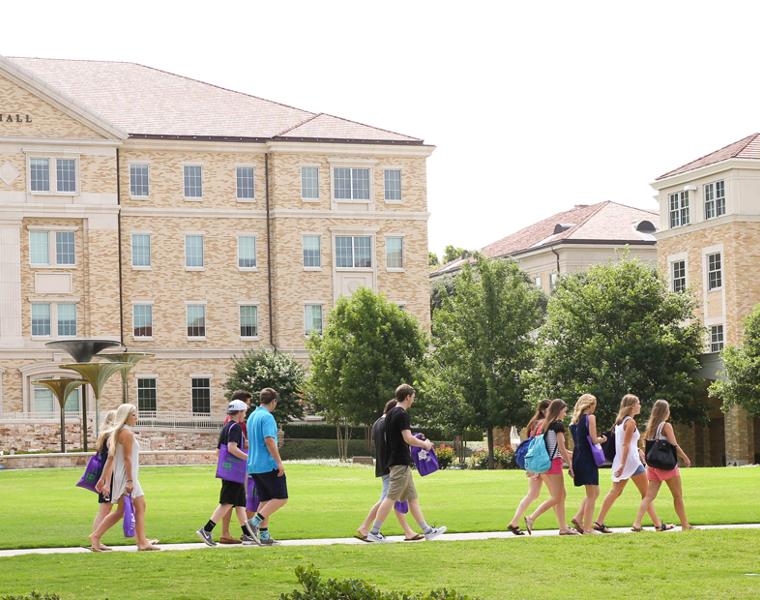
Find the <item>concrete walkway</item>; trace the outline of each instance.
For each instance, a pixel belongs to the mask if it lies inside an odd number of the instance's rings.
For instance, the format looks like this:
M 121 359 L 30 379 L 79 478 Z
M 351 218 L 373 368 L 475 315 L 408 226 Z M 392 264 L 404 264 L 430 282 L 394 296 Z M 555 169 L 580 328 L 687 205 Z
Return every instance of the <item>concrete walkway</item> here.
M 557 536 L 557 530 L 536 530 L 532 536 L 516 536 L 506 531 L 459 533 L 444 534 L 434 541 L 472 541 L 492 539 L 527 540 L 538 537 L 548 537 Z M 354 538 L 326 538 L 319 539 L 283 540 L 277 545 L 282 547 L 299 546 L 352 545 L 364 545 L 368 543 Z M 66 548 L 44 548 L 5 550 L 0 551 L 0 558 L 33 554 L 65 554 L 90 553 L 89 549 L 82 547 L 70 547 Z M 210 548 L 201 542 L 195 543 L 167 544 L 161 545 L 162 551 L 199 550 L 204 549 L 210 551 L 223 551 L 233 548 L 259 549 L 259 546 L 220 545 Z M 707 531 L 731 529 L 760 529 L 760 523 L 750 524 L 710 525 L 698 526 L 697 529 Z M 113 552 L 135 552 L 137 548 L 133 545 L 127 546 L 113 546 Z M 613 532 L 617 534 L 622 533 L 631 534 L 630 528 L 613 528 Z M 390 542 L 403 542 L 401 536 L 392 536 L 388 538 Z M 665 533 L 671 534 L 680 532 L 680 527 L 676 528 Z M 644 531 L 653 531 L 650 526 Z M 423 541 L 406 543 L 409 545 Z M 596 534 L 602 536 L 605 534 Z

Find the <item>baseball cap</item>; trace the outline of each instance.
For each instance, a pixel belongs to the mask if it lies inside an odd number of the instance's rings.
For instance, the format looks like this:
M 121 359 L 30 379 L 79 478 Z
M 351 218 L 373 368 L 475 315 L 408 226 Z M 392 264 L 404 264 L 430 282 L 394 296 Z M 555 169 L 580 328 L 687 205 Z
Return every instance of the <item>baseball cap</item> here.
M 248 407 L 244 401 L 238 400 L 232 400 L 228 405 L 227 412 L 230 413 L 242 411 L 246 411 Z

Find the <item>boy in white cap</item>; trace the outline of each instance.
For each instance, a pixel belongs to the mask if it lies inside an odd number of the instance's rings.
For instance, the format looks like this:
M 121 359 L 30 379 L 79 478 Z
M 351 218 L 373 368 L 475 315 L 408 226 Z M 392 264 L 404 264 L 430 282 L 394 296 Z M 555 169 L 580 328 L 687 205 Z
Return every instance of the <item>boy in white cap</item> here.
M 252 543 L 246 517 L 246 492 L 244 483 L 222 479 L 219 504 L 206 524 L 196 532 L 203 542 L 209 546 L 215 546 L 212 536 L 212 532 L 215 526 L 230 509 L 234 507 L 243 535 L 241 539 L 245 542 Z M 248 407 L 244 401 L 235 399 L 229 403 L 227 412 L 232 419 L 224 425 L 220 433 L 218 444 L 218 448 L 226 444 L 228 454 L 245 461 L 247 460 L 247 454 L 240 449 L 244 446 L 242 424 Z

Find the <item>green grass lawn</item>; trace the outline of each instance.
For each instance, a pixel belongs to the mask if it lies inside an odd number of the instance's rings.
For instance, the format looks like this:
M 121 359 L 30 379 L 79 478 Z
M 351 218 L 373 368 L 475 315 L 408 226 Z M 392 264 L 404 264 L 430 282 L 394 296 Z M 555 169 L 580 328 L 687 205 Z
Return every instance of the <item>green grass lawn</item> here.
M 0 471 L 0 548 L 12 548 L 84 545 L 97 507 L 96 494 L 74 487 L 81 469 Z M 380 486 L 370 467 L 334 467 L 292 463 L 286 467 L 291 501 L 272 521 L 273 536 L 283 539 L 334 537 L 350 537 L 379 495 Z M 527 487 L 524 473 L 517 471 L 442 471 L 425 478 L 415 477 L 425 515 L 430 523 L 446 524 L 451 532 L 503 530 Z M 214 478 L 212 467 L 147 467 L 140 470 L 140 478 L 148 503 L 147 534 L 167 543 L 197 541 L 194 531 L 208 519 L 218 500 L 219 481 Z M 682 469 L 687 510 L 693 524 L 760 522 L 760 468 Z M 638 504 L 638 493 L 631 483 L 607 519 L 608 525 L 621 526 L 631 524 Z M 663 518 L 676 521 L 669 494 L 664 488 L 656 505 Z M 581 492 L 569 483 L 568 513 L 574 512 L 581 498 Z M 118 525 L 103 539 L 107 544 L 126 544 Z M 537 523 L 538 528 L 555 528 L 556 522 L 553 513 L 547 513 Z M 393 518 L 384 530 L 387 534 L 399 534 L 400 529 Z M 602 496 L 607 492 L 609 469 L 602 472 Z

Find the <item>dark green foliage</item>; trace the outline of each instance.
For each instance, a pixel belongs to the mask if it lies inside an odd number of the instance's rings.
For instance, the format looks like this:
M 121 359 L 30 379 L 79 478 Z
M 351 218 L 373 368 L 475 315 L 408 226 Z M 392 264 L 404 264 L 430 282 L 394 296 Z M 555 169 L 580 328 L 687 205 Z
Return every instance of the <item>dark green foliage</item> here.
M 332 439 L 286 439 L 284 445 L 279 449 L 283 460 L 335 459 L 340 458 L 338 446 L 335 441 L 335 429 L 333 426 L 332 433 Z M 347 459 L 356 456 L 365 456 L 372 455 L 372 452 L 368 450 L 364 437 L 356 439 L 351 439 L 347 441 Z
M 473 254 L 472 252 L 467 250 L 463 248 L 456 247 L 452 245 L 447 245 L 445 248 L 443 257 L 441 261 L 445 264 L 455 260 L 459 258 L 466 258 Z
M 428 263 L 430 267 L 438 266 L 440 263 L 439 259 L 436 253 L 429 251 L 428 254 L 429 259 Z
M 247 390 L 253 395 L 252 406 L 257 407 L 260 392 L 263 388 L 270 387 L 276 390 L 279 395 L 278 407 L 273 414 L 279 425 L 291 418 L 303 417 L 303 403 L 302 396 L 305 379 L 303 367 L 290 354 L 273 351 L 263 350 L 259 351 L 246 351 L 243 356 L 234 358 L 232 369 L 225 386 L 229 396 L 237 389 Z
M 331 579 L 323 580 L 318 570 L 311 566 L 307 568 L 298 565 L 295 570 L 296 576 L 303 587 L 304 591 L 295 590 L 288 594 L 280 595 L 280 600 L 467 600 L 471 598 L 446 589 L 440 589 L 425 593 L 391 592 L 384 592 L 359 579 L 349 579 L 341 580 Z

